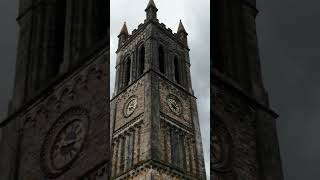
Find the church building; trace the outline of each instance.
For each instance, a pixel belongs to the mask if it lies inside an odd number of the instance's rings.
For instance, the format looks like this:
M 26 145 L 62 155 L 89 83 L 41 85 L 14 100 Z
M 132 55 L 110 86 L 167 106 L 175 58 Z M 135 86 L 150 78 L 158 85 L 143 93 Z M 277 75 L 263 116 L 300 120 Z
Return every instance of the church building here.
M 112 179 L 117 180 L 123 179 L 144 180 L 205 180 L 206 178 L 196 98 L 193 91 L 191 80 L 188 34 L 180 20 L 177 32 L 173 32 L 164 24 L 159 22 L 157 15 L 158 10 L 153 0 L 150 0 L 145 10 L 146 14 L 145 20 L 130 34 L 125 22 L 118 36 L 119 40 L 117 52 L 115 88 L 111 102 L 112 142 Z

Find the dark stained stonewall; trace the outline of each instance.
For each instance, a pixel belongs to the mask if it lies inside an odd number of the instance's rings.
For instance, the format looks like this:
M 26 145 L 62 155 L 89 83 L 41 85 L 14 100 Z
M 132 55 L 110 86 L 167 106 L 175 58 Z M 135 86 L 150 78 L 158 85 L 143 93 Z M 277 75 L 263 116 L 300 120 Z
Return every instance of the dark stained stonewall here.
M 241 179 L 264 180 L 282 180 L 283 178 L 275 120 L 278 116 L 269 107 L 267 92 L 264 89 L 261 75 L 259 55 L 257 41 L 255 18 L 258 13 L 255 0 L 238 1 L 234 0 L 214 0 L 212 6 L 213 17 L 212 21 L 213 29 L 213 39 L 211 47 L 212 54 L 211 59 L 211 100 L 212 104 L 211 109 L 211 178 L 228 180 Z
M 3 130 L 3 137 L 0 146 L 0 180 L 37 179 L 110 179 L 110 141 L 109 72 L 109 14 L 108 1 L 100 0 L 91 1 L 81 0 L 73 1 L 61 0 L 36 1 L 32 0 L 20 0 L 19 15 L 17 19 L 20 29 L 13 97 L 10 104 L 8 117 L 0 125 Z

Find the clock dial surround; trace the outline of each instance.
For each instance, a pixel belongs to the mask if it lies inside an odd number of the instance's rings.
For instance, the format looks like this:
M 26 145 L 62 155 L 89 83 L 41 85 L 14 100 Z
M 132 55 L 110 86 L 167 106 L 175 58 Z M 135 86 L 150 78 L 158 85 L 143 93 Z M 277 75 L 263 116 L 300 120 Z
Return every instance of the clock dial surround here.
M 82 150 L 88 133 L 89 125 L 89 117 L 88 113 L 85 109 L 79 108 L 72 108 L 67 111 L 63 113 L 53 125 L 49 131 L 44 141 L 41 152 L 41 166 L 44 173 L 47 177 L 53 178 L 57 177 L 70 168 L 75 161 L 76 161 Z
M 61 169 L 65 166 L 73 161 L 79 153 L 84 142 L 86 130 L 81 120 L 76 119 L 65 126 L 61 131 L 56 138 L 52 148 L 51 149 L 51 158 L 52 166 L 57 170 Z
M 124 116 L 127 117 L 131 116 L 135 111 L 137 107 L 138 103 L 138 99 L 137 96 L 133 96 L 129 98 L 126 102 L 124 106 L 123 112 L 124 110 Z
M 167 103 L 170 109 L 173 113 L 177 115 L 181 115 L 182 111 L 182 104 L 178 98 L 172 95 L 169 95 L 167 98 Z

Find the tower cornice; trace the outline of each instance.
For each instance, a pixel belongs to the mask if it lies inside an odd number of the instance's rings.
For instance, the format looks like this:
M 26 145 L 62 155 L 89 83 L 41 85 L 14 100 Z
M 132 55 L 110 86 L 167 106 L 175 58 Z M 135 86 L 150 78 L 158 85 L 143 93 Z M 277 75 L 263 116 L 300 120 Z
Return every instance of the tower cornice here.
M 170 28 L 166 29 L 166 27 L 162 22 L 160 25 L 160 23 L 153 20 L 148 20 L 150 21 L 147 21 L 143 24 L 138 26 L 138 27 L 137 31 L 136 29 L 132 31 L 132 35 L 130 35 L 123 45 L 122 45 L 117 49 L 116 53 L 118 53 L 121 49 L 125 47 L 129 44 L 145 29 L 149 24 L 153 24 L 157 26 L 162 32 L 166 33 L 170 38 L 178 43 L 181 47 L 186 49 L 189 51 L 190 51 L 189 47 L 184 44 L 176 35 L 177 34 L 173 34 L 171 29 Z
M 17 22 L 19 23 L 22 18 L 30 12 L 38 7 L 42 5 L 46 5 L 53 4 L 55 3 L 51 0 L 40 0 L 37 2 L 33 2 L 29 7 L 25 9 L 20 12 L 19 13 L 17 18 L 16 19 Z
M 261 103 L 254 97 L 250 95 L 239 86 L 241 85 L 239 85 L 230 78 L 227 77 L 222 73 L 215 69 L 213 69 L 213 74 L 215 81 L 215 82 L 219 82 L 231 88 L 240 94 L 253 104 L 255 105 L 266 112 L 267 112 L 273 116 L 275 118 L 279 117 L 277 116 L 279 115 L 267 106 Z

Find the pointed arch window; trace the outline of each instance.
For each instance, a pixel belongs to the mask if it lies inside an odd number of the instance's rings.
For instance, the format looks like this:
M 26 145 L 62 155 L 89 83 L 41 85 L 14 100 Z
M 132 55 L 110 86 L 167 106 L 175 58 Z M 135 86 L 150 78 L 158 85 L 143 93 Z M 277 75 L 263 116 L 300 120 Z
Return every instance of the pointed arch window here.
M 139 56 L 139 63 L 138 61 L 139 67 L 139 72 L 138 70 L 139 75 L 143 74 L 143 73 L 145 69 L 145 49 L 144 45 L 141 45 L 139 48 L 139 53 L 138 58 Z
M 176 55 L 174 58 L 174 71 L 175 79 L 178 84 L 181 84 L 180 68 L 180 64 L 179 63 L 178 58 Z
M 125 77 L 124 81 L 125 80 L 124 84 L 125 86 L 129 85 L 130 81 L 131 73 L 131 59 L 129 56 L 127 59 L 126 57 L 125 64 Z
M 59 72 L 60 66 L 62 64 L 64 55 L 64 47 L 65 33 L 66 13 L 66 0 L 58 0 L 56 4 L 56 17 L 55 21 L 56 25 L 55 33 L 56 45 L 56 55 L 57 60 L 53 65 L 53 66 L 49 68 L 52 68 L 52 76 L 56 76 Z
M 159 57 L 158 55 L 159 61 L 158 60 L 159 65 L 159 69 L 161 73 L 165 74 L 165 61 L 164 50 L 162 46 L 160 45 L 158 49 L 158 51 Z

